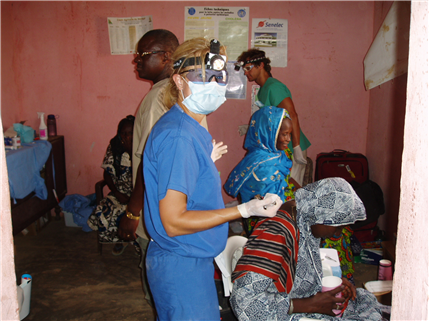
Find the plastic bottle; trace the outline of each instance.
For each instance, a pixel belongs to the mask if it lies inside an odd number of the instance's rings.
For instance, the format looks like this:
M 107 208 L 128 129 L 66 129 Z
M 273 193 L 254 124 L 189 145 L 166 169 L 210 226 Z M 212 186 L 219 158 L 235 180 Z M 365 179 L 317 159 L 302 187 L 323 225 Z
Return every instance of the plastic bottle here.
M 53 136 L 57 136 L 56 120 L 55 115 L 51 114 L 49 115 L 48 115 L 47 119 L 48 135 L 49 137 Z
M 31 296 L 32 280 L 32 276 L 28 274 L 23 274 L 21 278 L 21 284 L 19 287 L 23 290 L 22 292 L 23 296 L 19 302 L 18 301 L 18 305 L 21 301 L 21 306 L 19 312 L 19 316 L 21 321 L 22 320 L 26 317 L 27 317 L 30 311 Z
M 39 138 L 42 140 L 47 140 L 48 138 L 47 126 L 46 125 L 44 119 L 44 112 L 37 112 L 39 118 L 41 119 L 39 127 Z

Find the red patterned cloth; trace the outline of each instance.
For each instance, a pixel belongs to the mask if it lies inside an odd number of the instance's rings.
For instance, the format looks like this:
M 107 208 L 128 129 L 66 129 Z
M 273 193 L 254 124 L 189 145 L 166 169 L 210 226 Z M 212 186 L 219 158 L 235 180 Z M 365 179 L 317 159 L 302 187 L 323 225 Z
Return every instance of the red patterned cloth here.
M 299 232 L 294 221 L 289 213 L 280 210 L 275 217 L 261 220 L 257 223 L 244 248 L 242 256 L 238 262 L 232 277 L 233 281 L 243 276 L 250 271 L 261 274 L 272 279 L 278 291 L 288 293 L 292 290 L 298 256 Z

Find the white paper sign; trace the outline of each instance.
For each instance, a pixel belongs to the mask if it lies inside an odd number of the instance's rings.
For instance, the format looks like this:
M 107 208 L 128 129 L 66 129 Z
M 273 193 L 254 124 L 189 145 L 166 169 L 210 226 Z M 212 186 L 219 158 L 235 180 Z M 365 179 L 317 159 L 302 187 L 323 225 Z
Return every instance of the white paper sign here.
M 141 37 L 148 31 L 153 29 L 152 16 L 144 16 L 140 17 L 117 18 L 107 17 L 111 55 L 135 54 L 137 44 Z
M 287 67 L 287 55 L 288 33 L 288 19 L 282 19 L 256 18 L 258 19 L 252 19 L 252 35 L 251 46 L 257 48 L 266 52 L 266 56 L 270 58 L 272 67 Z
M 229 77 L 226 95 L 227 99 L 246 99 L 246 92 L 247 78 L 243 75 L 242 71 L 238 72 L 234 70 L 233 64 L 241 53 L 248 49 L 249 19 L 249 7 L 198 7 L 190 6 L 185 8 L 185 40 L 191 39 L 197 37 L 204 37 L 208 39 L 216 38 L 227 48 Z
M 229 61 L 235 61 L 240 54 L 248 49 L 249 17 L 249 7 L 185 7 L 185 40 L 197 37 L 205 37 L 208 39 L 216 38 L 227 48 Z

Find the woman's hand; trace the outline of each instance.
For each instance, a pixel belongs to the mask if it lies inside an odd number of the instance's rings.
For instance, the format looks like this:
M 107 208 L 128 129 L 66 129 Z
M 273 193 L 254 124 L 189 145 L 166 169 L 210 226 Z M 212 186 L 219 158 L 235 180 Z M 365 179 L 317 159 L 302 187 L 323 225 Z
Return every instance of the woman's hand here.
M 342 292 L 342 295 L 346 302 L 347 301 L 351 299 L 353 302 L 356 298 L 356 289 L 354 285 L 350 283 L 348 279 L 343 277 L 342 279 L 343 283 L 342 283 L 345 288 L 344 289 Z
M 335 295 L 344 290 L 344 285 L 335 289 L 325 292 L 320 292 L 315 294 L 311 299 L 311 308 L 312 312 L 324 314 L 332 316 L 336 316 L 335 315 L 332 310 L 335 309 L 341 310 L 343 306 L 345 299 L 342 297 L 336 297 Z
M 119 192 L 114 182 L 110 173 L 106 170 L 104 170 L 103 177 L 112 193 L 119 202 L 123 204 L 128 204 L 130 197 L 123 193 Z

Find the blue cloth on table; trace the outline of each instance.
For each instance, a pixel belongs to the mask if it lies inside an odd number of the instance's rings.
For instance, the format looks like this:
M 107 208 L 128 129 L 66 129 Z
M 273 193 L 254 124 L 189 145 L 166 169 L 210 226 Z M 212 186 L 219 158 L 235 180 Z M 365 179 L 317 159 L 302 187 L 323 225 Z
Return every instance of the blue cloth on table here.
M 16 199 L 20 199 L 24 198 L 29 194 L 34 191 L 37 197 L 43 200 L 47 200 L 48 192 L 44 179 L 40 176 L 40 172 L 49 157 L 52 146 L 50 142 L 41 140 L 30 143 L 23 143 L 21 148 L 7 151 L 6 156 L 10 193 L 11 198 Z
M 73 216 L 73 220 L 75 224 L 81 227 L 84 232 L 89 232 L 93 230 L 88 226 L 87 221 L 89 217 L 95 208 L 96 207 L 95 202 L 95 194 L 88 195 L 87 197 L 79 194 L 73 194 L 71 195 L 67 195 L 59 204 L 63 211 L 70 212 Z

